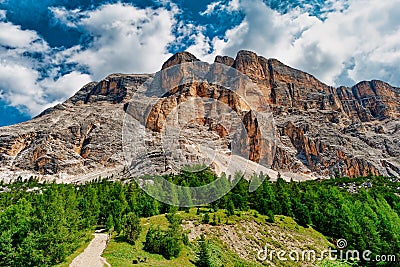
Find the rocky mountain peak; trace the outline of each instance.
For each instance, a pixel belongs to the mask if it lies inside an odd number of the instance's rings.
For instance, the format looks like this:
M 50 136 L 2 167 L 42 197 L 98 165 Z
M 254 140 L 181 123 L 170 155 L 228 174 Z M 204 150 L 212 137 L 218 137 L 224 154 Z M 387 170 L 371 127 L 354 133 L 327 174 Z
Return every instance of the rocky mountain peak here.
M 190 62 L 200 61 L 195 56 L 190 53 L 185 51 L 186 52 L 179 52 L 170 57 L 162 66 L 162 69 L 164 69 L 180 64 Z
M 334 87 L 326 85 L 310 74 L 290 67 L 275 59 L 267 59 L 250 51 L 239 51 L 235 58 L 217 55 L 215 62 L 227 65 L 247 75 L 259 88 L 272 112 L 276 127 L 276 146 L 272 168 L 286 176 L 298 179 L 314 177 L 326 177 L 339 173 L 348 177 L 371 174 L 400 176 L 400 89 L 381 81 L 363 81 L 351 87 Z M 88 84 L 66 101 L 44 112 L 33 120 L 17 125 L 0 128 L 0 178 L 12 179 L 20 175 L 24 177 L 36 176 L 63 181 L 85 180 L 89 177 L 97 177 L 123 169 L 125 164 L 122 148 L 121 135 L 125 113 L 134 93 L 144 83 L 154 75 L 112 74 L 101 81 Z M 138 166 L 138 175 L 149 173 L 155 170 L 160 173 L 174 171 L 168 157 L 164 156 L 162 146 L 157 145 L 165 121 L 172 110 L 192 97 L 213 98 L 227 105 L 240 114 L 247 131 L 252 133 L 248 141 L 251 149 L 249 159 L 256 165 L 267 148 L 259 145 L 258 125 L 252 114 L 234 93 L 226 92 L 207 84 L 193 84 L 183 88 L 176 88 L 171 93 L 158 97 L 147 121 L 154 133 L 142 142 L 154 146 L 148 151 L 139 143 L 136 149 L 146 151 L 151 159 Z M 196 123 L 187 129 L 187 137 L 205 146 L 209 140 L 215 140 L 215 133 L 221 138 L 215 145 L 222 157 L 229 148 L 226 130 L 204 118 L 197 118 Z M 195 56 L 187 52 L 181 52 L 174 55 L 163 64 L 163 69 L 183 63 L 199 61 Z M 183 138 L 180 142 L 184 160 L 198 160 L 206 155 L 193 149 L 194 145 Z M 162 80 L 166 85 L 178 83 L 186 71 L 182 70 L 179 74 Z M 222 168 L 216 162 L 212 167 L 217 171 Z M 136 110 L 142 106 L 138 103 Z
M 231 57 L 227 56 L 218 56 L 220 55 L 216 56 L 215 61 L 213 62 L 217 63 L 224 64 L 230 67 L 232 67 L 234 65 L 235 61 L 236 60 Z

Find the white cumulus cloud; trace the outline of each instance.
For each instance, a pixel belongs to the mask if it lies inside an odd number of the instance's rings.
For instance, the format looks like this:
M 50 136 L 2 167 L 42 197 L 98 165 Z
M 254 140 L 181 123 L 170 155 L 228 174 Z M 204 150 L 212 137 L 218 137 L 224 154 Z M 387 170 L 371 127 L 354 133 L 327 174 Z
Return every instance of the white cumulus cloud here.
M 92 41 L 85 46 L 78 46 L 71 49 L 68 57 L 68 61 L 87 66 L 93 78 L 97 80 L 102 78 L 111 73 L 119 72 L 126 73 L 130 73 L 155 72 L 160 69 L 163 62 L 172 55 L 167 50 L 167 46 L 173 41 L 175 37 L 172 30 L 176 22 L 174 16 L 178 12 L 175 8 L 168 10 L 163 8 L 155 9 L 150 8 L 140 9 L 128 4 L 117 3 L 104 5 L 95 10 L 89 11 L 74 12 L 73 17 L 80 17 L 74 22 L 74 26 L 87 35 L 92 37 Z M 57 11 L 53 7 L 52 12 L 58 14 L 62 11 Z
M 45 109 L 62 101 L 74 94 L 83 85 L 91 80 L 88 75 L 75 72 L 62 76 L 58 78 L 57 70 L 49 71 L 50 77 L 43 79 L 43 75 L 40 71 L 41 68 L 51 67 L 54 53 L 45 40 L 44 40 L 34 31 L 21 29 L 21 27 L 5 21 L 0 21 L 0 83 L 1 99 L 10 105 L 16 107 L 25 112 L 33 116 L 38 114 Z M 39 58 L 29 56 L 29 54 L 40 54 Z
M 2 100 L 12 106 L 17 107 L 33 116 L 47 108 L 65 100 L 87 83 L 94 80 L 100 80 L 112 72 L 133 73 L 154 72 L 160 69 L 163 62 L 172 55 L 167 51 L 168 45 L 173 41 L 175 37 L 172 31 L 176 22 L 174 16 L 180 11 L 174 6 L 168 9 L 162 8 L 155 9 L 149 8 L 141 9 L 127 4 L 118 3 L 103 5 L 94 10 L 84 11 L 76 9 L 71 10 L 61 7 L 53 7 L 49 8 L 57 22 L 67 27 L 72 27 L 82 32 L 90 42 L 62 50 L 49 47 L 46 41 L 39 36 L 35 31 L 23 29 L 19 26 L 6 21 L 6 12 L 0 12 L 0 90 Z M 78 68 L 65 74 L 60 74 L 61 66 L 66 64 L 75 64 Z M 78 71 L 80 69 L 87 69 L 89 74 Z M 32 57 L 33 53 L 41 55 Z M 42 73 L 45 68 L 47 73 Z
M 4 20 L 6 17 L 6 11 L 4 10 L 0 10 L 0 20 Z M 1 4 L 1 0 L 0 2 Z
M 81 73 L 77 71 L 73 71 L 60 77 L 56 79 L 51 77 L 41 81 L 40 85 L 44 88 L 46 94 L 51 96 L 58 101 L 61 101 L 72 96 L 74 93 L 84 85 L 90 83 L 92 80 L 90 75 Z
M 221 1 L 213 2 L 207 5 L 207 9 L 202 12 L 200 12 L 200 15 L 204 16 L 208 16 L 214 13 L 219 12 L 231 12 L 239 10 L 240 7 L 239 0 L 232 0 L 225 3 L 224 3 Z

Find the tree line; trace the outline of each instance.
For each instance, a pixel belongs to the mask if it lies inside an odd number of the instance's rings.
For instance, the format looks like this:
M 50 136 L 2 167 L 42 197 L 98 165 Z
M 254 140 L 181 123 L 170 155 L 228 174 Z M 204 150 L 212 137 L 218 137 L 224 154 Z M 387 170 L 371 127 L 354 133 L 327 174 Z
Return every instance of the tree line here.
M 141 232 L 140 218 L 169 213 L 169 228 L 164 231 L 153 225 L 146 235 L 145 250 L 163 255 L 167 259 L 177 257 L 182 246 L 188 243 L 187 238 L 181 235 L 180 220 L 175 214 L 179 207 L 161 203 L 148 195 L 134 182 L 122 181 L 113 182 L 101 179 L 81 185 L 46 183 L 40 183 L 33 178 L 28 181 L 19 181 L 8 185 L 0 184 L 0 266 L 48 266 L 63 262 L 67 256 L 79 247 L 81 240 L 98 225 L 103 225 L 119 234 L 129 243 L 134 243 Z M 276 215 L 292 216 L 301 226 L 310 226 L 333 240 L 343 238 L 348 241 L 349 249 L 369 250 L 376 254 L 395 254 L 400 260 L 400 198 L 395 183 L 384 177 L 368 177 L 353 179 L 336 177 L 329 180 L 301 182 L 287 182 L 280 178 L 274 182 L 261 175 L 252 178 L 263 181 L 256 191 L 249 193 L 249 183 L 238 174 L 234 177 L 220 177 L 213 190 L 224 190 L 228 187 L 234 185 L 233 189 L 223 197 L 208 205 L 210 210 L 224 209 L 230 215 L 251 209 L 267 216 L 268 220 L 273 224 Z M 164 176 L 169 182 L 184 186 L 202 186 L 219 178 L 208 169 L 199 172 L 183 171 L 177 175 Z M 370 188 L 361 187 L 357 193 L 350 193 L 340 185 L 354 182 L 361 183 L 367 180 L 374 185 Z M 185 189 L 181 192 L 167 192 L 176 196 L 176 204 L 181 199 L 188 201 L 197 199 L 202 196 L 192 195 Z M 205 223 L 212 222 L 217 223 L 218 219 L 204 216 Z M 200 254 L 207 255 L 204 244 Z M 207 260 L 199 260 L 202 267 Z M 203 239 L 201 244 L 208 243 Z

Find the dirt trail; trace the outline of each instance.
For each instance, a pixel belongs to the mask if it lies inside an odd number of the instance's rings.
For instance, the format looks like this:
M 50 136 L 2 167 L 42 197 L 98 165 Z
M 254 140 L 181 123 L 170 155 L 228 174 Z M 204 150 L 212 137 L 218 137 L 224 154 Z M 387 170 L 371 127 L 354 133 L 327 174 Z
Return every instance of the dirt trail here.
M 108 234 L 94 234 L 94 238 L 83 252 L 77 256 L 69 266 L 72 267 L 101 267 L 106 266 L 111 267 L 111 265 L 101 256 L 107 245 Z

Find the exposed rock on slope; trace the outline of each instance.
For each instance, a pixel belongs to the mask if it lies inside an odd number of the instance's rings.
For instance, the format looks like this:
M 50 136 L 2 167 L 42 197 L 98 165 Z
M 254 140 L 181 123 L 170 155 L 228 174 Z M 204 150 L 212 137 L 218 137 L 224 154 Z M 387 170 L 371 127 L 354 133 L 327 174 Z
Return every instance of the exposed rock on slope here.
M 301 255 L 302 251 L 309 250 L 313 250 L 318 254 L 332 246 L 324 236 L 311 228 L 304 228 L 296 224 L 291 218 L 280 216 L 273 225 L 261 219 L 246 218 L 229 225 L 218 225 L 214 226 L 196 221 L 184 221 L 183 225 L 184 229 L 189 231 L 188 236 L 190 241 L 196 240 L 202 235 L 209 237 L 214 237 L 222 241 L 226 248 L 234 252 L 241 258 L 250 261 L 262 263 L 267 266 L 318 266 L 316 262 L 286 261 L 285 265 L 270 256 L 271 251 L 296 251 Z M 259 251 L 264 252 L 267 248 L 266 254 Z
M 335 88 L 325 85 L 309 74 L 291 68 L 274 59 L 266 59 L 248 51 L 239 51 L 236 59 L 218 56 L 215 61 L 234 68 L 250 77 L 252 81 L 258 85 L 265 100 L 273 112 L 275 121 L 277 142 L 272 167 L 290 176 L 312 175 L 317 176 L 329 176 L 337 173 L 350 176 L 373 174 L 400 176 L 400 89 L 379 81 L 362 82 L 351 88 L 343 87 Z M 97 83 L 89 83 L 67 101 L 44 112 L 33 120 L 17 125 L 0 128 L 0 176 L 7 179 L 22 176 L 40 175 L 48 179 L 56 178 L 65 181 L 94 177 L 122 170 L 125 163 L 122 151 L 121 135 L 124 116 L 129 102 L 137 88 L 154 75 L 132 75 L 114 74 Z M 211 86 L 203 84 L 194 84 L 176 89 L 161 97 L 148 122 L 154 132 L 148 141 L 157 140 L 165 115 L 189 96 L 211 97 L 220 100 L 239 113 L 248 131 L 254 133 L 247 139 L 251 148 L 249 158 L 257 162 L 268 148 L 259 146 L 257 133 L 259 126 L 246 105 L 233 94 L 221 92 Z M 192 140 L 182 142 L 185 160 L 196 161 L 205 156 L 201 149 L 193 149 L 193 144 L 206 145 L 213 143 L 219 153 L 229 154 L 229 140 L 225 129 L 205 119 L 196 121 L 195 126 L 185 129 L 186 133 Z M 177 171 L 170 164 L 167 157 L 161 153 L 163 148 L 155 145 L 154 150 L 147 153 L 154 153 L 152 164 L 142 165 L 139 173 Z M 186 52 L 176 54 L 163 64 L 163 69 L 182 63 L 198 61 L 193 55 Z M 164 83 L 171 80 L 163 79 Z
M 68 181 L 75 176 L 81 176 L 87 174 L 97 177 L 105 172 L 121 168 L 123 161 L 121 139 L 121 135 L 124 112 L 124 104 L 129 100 L 134 88 L 148 79 L 149 75 L 125 75 L 115 74 L 108 77 L 101 82 L 88 84 L 63 104 L 58 105 L 30 121 L 17 125 L 0 128 L 0 175 L 6 179 L 16 178 L 19 174 L 24 177 L 37 176 L 43 176 L 48 179 L 56 179 Z

